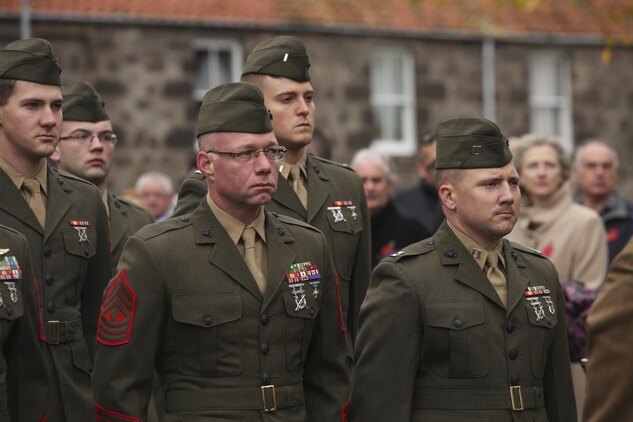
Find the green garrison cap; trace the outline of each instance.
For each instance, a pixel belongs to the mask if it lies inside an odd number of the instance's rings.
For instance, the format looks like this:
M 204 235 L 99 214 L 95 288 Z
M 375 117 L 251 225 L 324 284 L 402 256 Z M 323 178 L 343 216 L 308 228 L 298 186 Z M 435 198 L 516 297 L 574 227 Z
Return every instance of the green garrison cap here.
M 84 81 L 78 81 L 64 87 L 63 92 L 64 101 L 63 104 L 63 121 L 99 122 L 111 120 L 105 109 L 105 104 L 102 98 L 96 91 L 92 84 Z
M 273 131 L 270 111 L 265 107 L 263 95 L 257 86 L 251 83 L 240 82 L 221 85 L 210 90 L 205 94 L 199 112 L 197 130 L 197 136 L 211 132 L 267 133 Z
M 454 118 L 441 122 L 436 129 L 437 150 L 436 155 L 436 169 L 455 169 L 494 168 L 503 167 L 513 159 L 509 147 L 509 143 L 496 124 L 486 119 L 480 118 Z
M 242 75 L 251 74 L 259 74 L 284 77 L 300 82 L 305 82 L 310 81 L 309 69 L 310 63 L 304 44 L 299 38 L 291 36 L 278 36 L 258 44 L 251 53 L 247 56 L 245 64 L 242 71 Z
M 46 40 L 38 38 L 30 38 L 32 39 L 21 40 L 10 43 L 0 50 L 0 78 L 26 81 L 49 85 L 54 85 L 61 86 L 61 80 L 60 78 L 61 68 L 53 51 L 51 44 Z

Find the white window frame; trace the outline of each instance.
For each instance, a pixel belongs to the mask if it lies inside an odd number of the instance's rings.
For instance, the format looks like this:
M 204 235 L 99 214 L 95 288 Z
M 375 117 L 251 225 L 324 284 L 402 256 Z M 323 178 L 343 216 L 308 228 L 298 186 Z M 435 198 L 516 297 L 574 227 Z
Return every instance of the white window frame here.
M 572 100 L 571 95 L 571 67 L 569 57 L 561 52 L 553 51 L 543 51 L 532 55 L 529 60 L 529 94 L 530 116 L 530 131 L 536 133 L 559 137 L 567 151 L 573 150 Z M 552 113 L 558 113 L 555 124 L 556 128 L 545 128 L 538 120 L 536 111 L 548 111 Z M 537 79 L 544 76 L 551 79 L 547 82 L 554 87 L 554 92 L 547 93 L 537 92 L 536 85 L 542 82 Z M 548 120 L 552 119 L 551 114 Z
M 374 106 L 385 106 L 401 105 L 403 109 L 400 123 L 402 130 L 402 139 L 373 139 L 371 148 L 380 153 L 395 156 L 408 156 L 416 153 L 416 116 L 415 61 L 412 53 L 405 49 L 388 49 L 384 48 L 373 51 L 370 61 L 370 101 L 373 115 Z M 392 75 L 402 79 L 404 88 L 402 93 L 374 93 L 372 78 L 374 73 L 374 60 L 382 56 L 382 60 L 397 56 L 403 63 L 402 75 Z
M 215 52 L 217 57 L 219 51 L 230 51 L 231 81 L 222 81 L 218 80 L 217 61 L 209 64 L 209 78 L 210 86 L 202 88 L 198 88 L 198 80 L 194 89 L 193 97 L 195 101 L 201 101 L 208 90 L 220 84 L 231 82 L 236 82 L 240 80 L 244 59 L 244 52 L 242 44 L 236 40 L 219 38 L 215 39 L 200 39 L 194 41 L 194 48 L 196 52 L 203 51 L 208 53 L 211 58 Z

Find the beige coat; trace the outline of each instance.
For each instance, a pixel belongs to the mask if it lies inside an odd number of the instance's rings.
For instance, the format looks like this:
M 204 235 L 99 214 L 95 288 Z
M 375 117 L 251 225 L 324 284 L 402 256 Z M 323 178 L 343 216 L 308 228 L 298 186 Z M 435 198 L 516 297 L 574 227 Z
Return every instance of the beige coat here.
M 560 281 L 573 280 L 583 283 L 587 288 L 598 288 L 604 280 L 607 271 L 608 259 L 607 240 L 602 221 L 596 212 L 588 208 L 574 203 L 570 190 L 566 185 L 561 189 L 543 206 L 522 206 L 518 221 L 513 231 L 506 237 L 510 240 L 538 250 L 553 262 L 558 272 Z M 533 229 L 529 226 L 538 224 L 537 228 Z
M 633 355 L 631 351 L 633 344 L 633 338 L 630 333 L 633 320 L 633 251 L 633 238 L 614 260 L 604 284 L 587 320 L 589 336 L 589 344 L 586 399 L 584 407 L 584 421 L 591 422 L 606 421 L 613 422 L 633 420 L 633 402 L 630 397 L 633 386 Z

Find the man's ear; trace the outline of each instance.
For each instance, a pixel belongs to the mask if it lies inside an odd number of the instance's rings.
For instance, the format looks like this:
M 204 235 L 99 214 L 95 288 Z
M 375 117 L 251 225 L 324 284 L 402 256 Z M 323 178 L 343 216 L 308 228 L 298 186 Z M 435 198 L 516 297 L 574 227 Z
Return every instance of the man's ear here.
M 211 153 L 207 153 L 206 151 L 200 151 L 196 158 L 196 164 L 199 170 L 205 175 L 207 179 L 213 181 L 215 180 L 214 169 L 214 160 L 212 160 Z
M 438 194 L 440 199 L 446 208 L 453 211 L 456 209 L 456 193 L 455 189 L 453 185 L 449 183 L 443 184 L 439 187 Z

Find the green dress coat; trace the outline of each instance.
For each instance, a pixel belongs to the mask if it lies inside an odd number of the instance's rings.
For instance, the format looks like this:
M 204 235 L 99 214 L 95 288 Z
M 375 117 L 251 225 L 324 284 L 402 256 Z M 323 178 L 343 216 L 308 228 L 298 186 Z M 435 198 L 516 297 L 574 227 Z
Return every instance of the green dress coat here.
M 37 300 L 37 286 L 32 271 L 29 248 L 26 238 L 17 231 L 0 225 L 0 420 L 8 422 L 31 421 L 46 421 L 49 386 L 45 361 L 43 344 L 40 340 L 40 318 Z
M 39 296 L 43 325 L 42 334 L 45 340 L 47 364 L 51 384 L 49 409 L 51 422 L 64 421 L 88 421 L 94 418 L 90 377 L 93 347 L 99 308 L 103 291 L 111 275 L 111 268 L 107 214 L 99 191 L 93 184 L 61 171 L 49 167 L 46 223 L 43 229 L 21 194 L 8 176 L 0 169 L 0 223 L 10 227 L 25 235 L 29 244 L 34 275 L 41 285 Z
M 361 179 L 352 169 L 346 166 L 308 154 L 306 164 L 307 175 L 308 209 L 304 208 L 291 186 L 283 177 L 279 177 L 278 189 L 267 209 L 305 222 L 319 229 L 326 237 L 333 262 L 339 279 L 339 290 L 344 318 L 349 331 L 354 337 L 357 317 L 368 286 L 371 273 L 371 249 L 370 220 Z M 196 171 L 184 181 L 178 195 L 178 200 L 173 216 L 183 215 L 195 209 L 208 191 L 204 175 Z
M 116 273 L 116 267 L 122 253 L 124 244 L 133 234 L 146 225 L 153 223 L 153 219 L 147 210 L 135 204 L 130 201 L 112 194 L 108 194 L 108 207 L 110 214 L 110 226 L 112 273 Z
M 340 324 L 340 311 L 336 291 L 336 279 L 322 234 L 304 223 L 275 213 L 266 212 L 266 243 L 268 259 L 267 289 L 263 296 L 237 248 L 204 201 L 192 214 L 147 226 L 129 239 L 119 264 L 119 273 L 109 284 L 101 310 L 93 378 L 97 415 L 111 421 L 145 421 L 154 370 L 158 373 L 165 390 L 165 422 L 182 421 L 338 421 L 347 402 L 351 364 L 347 357 L 349 344 Z M 309 264 L 314 265 L 312 279 L 298 281 L 294 268 Z M 277 410 L 264 413 L 263 406 Z
M 506 309 L 480 267 L 447 225 L 443 224 L 433 237 L 409 246 L 382 261 L 376 268 L 360 314 L 351 400 L 351 420 L 364 421 L 485 422 L 575 422 L 576 414 L 567 345 L 564 300 L 554 265 L 537 252 L 505 240 L 503 244 L 508 286 L 508 305 Z

